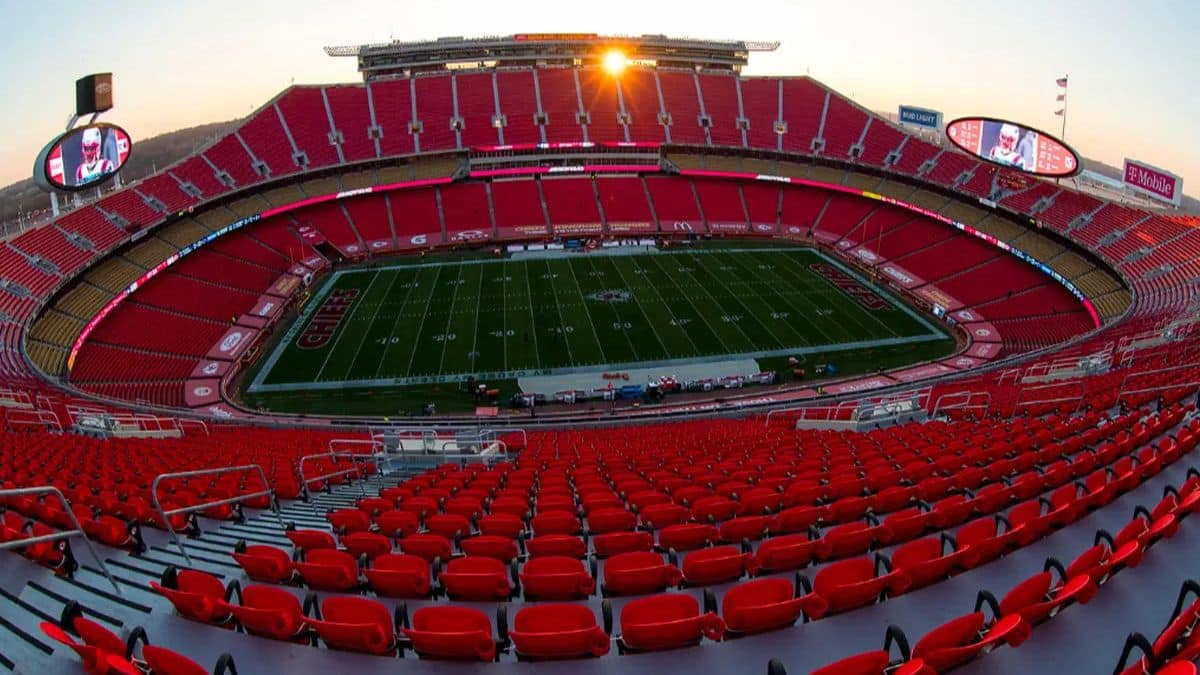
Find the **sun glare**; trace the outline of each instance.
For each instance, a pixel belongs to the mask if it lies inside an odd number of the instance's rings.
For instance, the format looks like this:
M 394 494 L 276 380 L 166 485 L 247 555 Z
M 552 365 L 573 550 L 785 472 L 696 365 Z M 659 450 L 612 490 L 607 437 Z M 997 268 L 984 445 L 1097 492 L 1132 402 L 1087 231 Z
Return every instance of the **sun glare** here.
M 619 75 L 624 69 L 627 63 L 625 55 L 621 51 L 613 49 L 606 53 L 603 58 L 603 66 L 605 71 L 611 75 Z

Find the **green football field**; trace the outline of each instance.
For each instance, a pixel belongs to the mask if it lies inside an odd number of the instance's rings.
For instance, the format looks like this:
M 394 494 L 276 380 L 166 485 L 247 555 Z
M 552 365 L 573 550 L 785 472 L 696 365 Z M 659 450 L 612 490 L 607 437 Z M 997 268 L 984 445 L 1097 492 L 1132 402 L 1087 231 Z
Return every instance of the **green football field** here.
M 508 382 L 526 376 L 702 362 L 731 356 L 758 359 L 760 364 L 779 366 L 789 357 L 902 350 L 912 362 L 947 353 L 954 344 L 937 325 L 872 286 L 856 274 L 809 248 L 702 248 L 688 250 L 574 254 L 397 264 L 392 267 L 337 271 L 327 279 L 283 337 L 275 342 L 246 389 L 258 405 L 296 393 L 393 390 L 458 384 L 471 374 L 486 382 Z

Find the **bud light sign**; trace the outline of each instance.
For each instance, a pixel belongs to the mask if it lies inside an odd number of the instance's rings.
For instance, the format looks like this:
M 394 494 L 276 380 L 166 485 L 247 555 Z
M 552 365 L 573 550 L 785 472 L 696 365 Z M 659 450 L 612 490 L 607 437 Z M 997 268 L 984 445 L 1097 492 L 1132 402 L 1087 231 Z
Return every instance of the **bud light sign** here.
M 943 116 L 942 112 L 911 106 L 901 105 L 899 108 L 898 118 L 900 123 L 928 129 L 940 130 L 942 126 Z
M 1181 201 L 1182 193 L 1181 187 L 1182 181 L 1181 177 L 1169 172 L 1135 160 L 1125 159 L 1124 164 L 1124 181 L 1127 187 L 1147 196 L 1179 206 Z

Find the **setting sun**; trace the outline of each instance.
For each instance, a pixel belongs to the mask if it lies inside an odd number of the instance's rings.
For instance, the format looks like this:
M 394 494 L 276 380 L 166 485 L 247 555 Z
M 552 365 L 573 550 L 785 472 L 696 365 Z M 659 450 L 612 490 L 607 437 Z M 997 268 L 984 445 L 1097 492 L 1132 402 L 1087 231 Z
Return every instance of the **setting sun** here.
M 620 51 L 615 49 L 606 53 L 603 58 L 603 67 L 606 72 L 614 76 L 618 75 L 623 71 L 627 64 L 626 56 Z

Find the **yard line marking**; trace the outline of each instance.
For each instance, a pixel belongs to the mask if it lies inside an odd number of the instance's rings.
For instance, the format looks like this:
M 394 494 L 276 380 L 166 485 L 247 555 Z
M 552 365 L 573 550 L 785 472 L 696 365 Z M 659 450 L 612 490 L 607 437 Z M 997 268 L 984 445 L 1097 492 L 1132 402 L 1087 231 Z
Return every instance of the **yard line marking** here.
M 439 360 L 438 370 L 436 374 L 441 375 L 443 368 L 445 355 L 448 345 L 451 341 L 448 337 L 453 320 L 454 314 L 454 308 L 457 301 L 458 290 L 462 283 L 462 276 L 463 266 L 457 266 L 458 272 L 454 285 L 454 290 L 452 294 L 451 303 L 448 313 L 446 325 L 443 332 L 442 346 L 442 351 Z
M 564 320 L 560 303 L 557 301 L 558 295 L 554 285 L 554 279 L 556 275 L 551 269 L 549 258 L 546 261 L 546 267 L 552 292 L 553 302 L 559 316 L 559 327 L 561 331 L 561 335 L 568 352 L 568 359 L 572 365 L 576 365 L 570 344 L 570 339 L 564 328 L 566 324 Z
M 590 309 L 584 295 L 583 290 L 576 273 L 574 264 L 568 264 L 568 268 L 571 272 L 572 276 L 584 315 L 586 316 L 601 357 L 601 362 L 608 361 L 607 356 L 604 351 L 603 345 L 591 315 Z
M 371 321 L 361 330 L 362 334 L 353 356 L 347 367 L 342 379 L 348 379 L 351 370 L 358 359 L 362 349 L 371 333 L 371 329 L 381 316 L 378 312 L 371 319 Z M 381 307 L 386 304 L 386 298 L 389 297 L 397 279 L 400 277 L 399 273 L 393 273 L 392 278 L 384 294 L 385 302 L 380 304 Z M 382 272 L 377 272 L 376 276 L 383 274 Z
M 404 310 L 408 303 L 412 295 L 413 289 L 417 287 L 417 281 L 420 276 L 420 270 L 411 277 L 410 284 L 403 300 L 398 310 L 388 337 L 389 338 L 385 344 L 383 353 L 381 354 L 379 363 L 376 368 L 375 376 L 379 378 L 379 372 L 385 363 L 388 352 L 392 345 L 391 338 L 395 333 L 400 321 L 404 316 Z
M 658 333 L 648 315 L 635 295 L 633 299 L 636 306 L 654 335 L 660 346 L 664 355 L 670 357 L 672 352 L 666 346 L 661 337 Z M 623 284 L 632 289 L 633 285 L 629 284 L 623 273 L 619 265 L 609 259 L 610 265 L 615 269 Z
M 529 267 L 527 263 L 523 263 L 524 274 L 525 278 L 527 296 L 531 322 L 531 332 L 533 335 L 534 351 L 536 368 L 541 369 L 540 350 L 538 347 L 536 321 L 533 309 L 533 295 L 530 284 Z
M 698 318 L 704 321 L 704 316 L 693 300 L 691 295 L 684 291 L 670 271 L 663 267 L 654 256 L 648 256 L 666 277 L 669 281 L 671 285 L 689 304 Z M 715 327 L 710 327 L 710 331 L 720 344 L 723 352 L 728 353 L 731 351 Z
M 432 283 L 430 292 L 426 299 L 425 308 L 421 316 L 421 321 L 418 327 L 410 352 L 410 359 L 405 372 L 406 376 L 410 375 L 417 350 L 417 345 L 419 341 L 432 298 L 436 293 L 437 285 L 444 267 L 438 267 L 436 276 Z
M 636 361 L 639 358 L 637 350 L 629 336 L 628 331 L 621 331 L 622 334 L 630 348 L 630 351 Z M 598 274 L 602 279 L 605 274 L 596 267 L 594 259 L 588 257 L 588 263 L 592 270 Z M 617 321 L 620 321 L 620 317 L 615 308 L 610 305 L 609 309 L 613 310 L 613 314 Z

